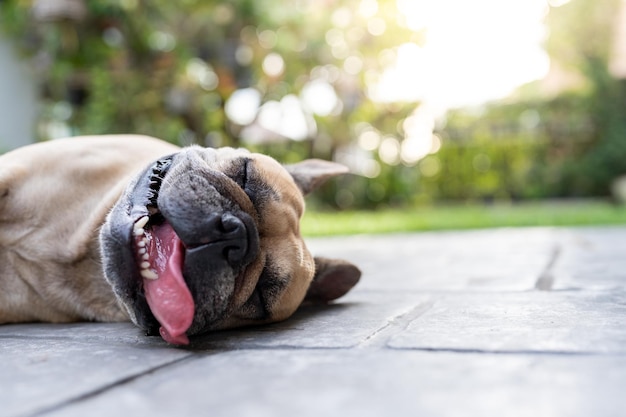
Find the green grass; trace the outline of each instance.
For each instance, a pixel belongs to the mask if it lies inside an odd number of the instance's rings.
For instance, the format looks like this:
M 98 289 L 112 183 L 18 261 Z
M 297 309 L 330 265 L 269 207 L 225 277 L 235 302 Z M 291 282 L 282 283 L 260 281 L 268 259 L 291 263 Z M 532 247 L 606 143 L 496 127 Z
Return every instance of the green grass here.
M 556 202 L 540 202 L 512 204 L 472 205 L 449 205 L 397 210 L 389 209 L 374 211 L 350 211 L 326 212 L 310 211 L 305 214 L 302 224 L 302 232 L 304 236 L 320 236 L 358 234 L 365 233 L 371 234 L 380 233 L 437 230 L 470 229 L 500 227 L 607 225 L 626 224 L 626 207 L 614 205 L 607 202 L 597 201 L 584 201 L 566 202 L 558 201 Z

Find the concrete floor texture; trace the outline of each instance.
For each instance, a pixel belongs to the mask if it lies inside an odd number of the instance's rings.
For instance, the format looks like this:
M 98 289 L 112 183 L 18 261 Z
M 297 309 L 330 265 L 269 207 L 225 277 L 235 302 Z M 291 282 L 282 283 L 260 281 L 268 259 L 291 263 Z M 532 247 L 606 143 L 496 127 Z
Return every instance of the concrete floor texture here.
M 585 416 L 626 416 L 626 227 L 599 228 L 535 228 L 320 238 L 307 240 L 313 254 L 345 258 L 360 266 L 364 277 L 352 292 L 330 305 L 303 307 L 289 320 L 273 325 L 214 333 L 193 341 L 189 348 L 173 348 L 157 337 L 147 337 L 131 324 L 78 323 L 69 325 L 29 324 L 0 326 L 0 417 L 37 416 L 360 416 Z

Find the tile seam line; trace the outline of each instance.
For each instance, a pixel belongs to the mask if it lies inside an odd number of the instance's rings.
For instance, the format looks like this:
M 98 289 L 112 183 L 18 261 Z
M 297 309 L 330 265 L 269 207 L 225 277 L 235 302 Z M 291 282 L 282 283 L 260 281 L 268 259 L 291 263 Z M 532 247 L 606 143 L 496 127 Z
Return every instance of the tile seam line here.
M 541 291 L 552 291 L 555 281 L 555 277 L 553 271 L 555 265 L 561 256 L 562 250 L 561 244 L 556 243 L 551 250 L 550 257 L 535 282 L 534 289 Z
M 62 410 L 67 407 L 88 400 L 119 386 L 122 386 L 134 381 L 142 377 L 184 362 L 192 359 L 197 356 L 190 352 L 188 355 L 134 374 L 125 377 L 110 383 L 101 386 L 95 389 L 80 395 L 71 398 L 61 403 L 43 407 L 38 410 L 24 414 L 14 416 L 16 417 L 31 417 L 44 416 L 49 413 Z
M 431 309 L 435 302 L 434 300 L 429 298 L 428 300 L 413 306 L 388 319 L 386 323 L 362 339 L 355 347 L 358 348 L 366 348 L 377 345 L 381 345 L 378 347 L 384 347 L 389 339 L 395 334 L 404 330 L 416 319 Z M 386 340 L 381 341 L 382 337 Z
M 231 346 L 219 346 L 203 348 L 202 347 L 192 348 L 190 350 L 194 356 L 202 355 L 227 353 L 232 352 L 259 351 L 328 351 L 351 350 L 359 346 L 356 342 L 354 344 L 350 344 L 333 346 L 311 346 L 291 344 L 270 345 L 266 346 L 259 345 L 255 346 L 243 346 L 239 347 Z
M 448 353 L 471 354 L 494 355 L 517 355 L 540 356 L 584 357 L 597 356 L 626 356 L 626 352 L 585 351 L 571 351 L 529 350 L 519 349 L 521 350 L 511 349 L 494 350 L 484 349 L 460 348 L 441 348 L 413 347 L 391 346 L 387 345 L 386 348 L 393 351 L 408 351 L 435 353 Z

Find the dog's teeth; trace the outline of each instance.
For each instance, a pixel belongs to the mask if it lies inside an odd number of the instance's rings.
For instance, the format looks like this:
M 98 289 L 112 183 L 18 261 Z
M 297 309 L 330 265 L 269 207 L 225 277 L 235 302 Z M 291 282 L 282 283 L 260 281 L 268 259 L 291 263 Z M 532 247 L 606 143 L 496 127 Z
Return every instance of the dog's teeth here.
M 149 269 L 141 269 L 140 271 L 140 275 L 144 278 L 152 280 L 154 280 L 158 279 L 158 275 L 153 271 Z
M 149 254 L 147 253 L 143 253 L 142 256 L 142 260 L 146 260 L 145 261 L 149 260 Z
M 144 227 L 148 222 L 149 221 L 149 217 L 148 216 L 144 216 L 135 222 L 134 227 L 136 229 L 143 229 Z
M 137 242 L 137 245 L 139 248 L 145 248 L 146 244 L 145 240 L 139 240 L 141 241 Z M 146 251 L 145 250 L 145 249 L 142 250 Z M 141 249 L 139 249 L 141 250 L 143 249 Z
M 141 241 L 136 244 L 141 248 L 137 250 L 140 255 L 148 254 L 147 253 L 145 246 L 145 242 Z
M 133 230 L 133 234 L 136 236 L 140 236 L 144 235 L 145 232 L 143 228 L 134 228 Z
M 150 267 L 150 263 L 146 261 L 145 261 L 141 263 L 140 266 L 143 269 L 148 269 Z

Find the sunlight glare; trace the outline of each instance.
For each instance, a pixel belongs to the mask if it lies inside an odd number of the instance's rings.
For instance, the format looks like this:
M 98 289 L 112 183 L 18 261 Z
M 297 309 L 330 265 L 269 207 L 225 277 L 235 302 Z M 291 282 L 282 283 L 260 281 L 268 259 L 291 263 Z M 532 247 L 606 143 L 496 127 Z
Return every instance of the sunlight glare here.
M 243 126 L 252 123 L 256 117 L 261 103 L 261 93 L 257 90 L 253 88 L 243 88 L 235 91 L 228 99 L 225 104 L 225 115 L 233 122 Z
M 379 78 L 377 85 L 371 86 L 369 93 L 371 98 L 377 101 L 425 101 L 436 107 L 447 108 L 476 104 L 508 95 L 518 86 L 545 76 L 549 66 L 549 58 L 540 45 L 546 33 L 542 22 L 548 9 L 548 5 L 545 0 L 477 0 L 470 2 L 463 0 L 397 0 L 397 6 L 407 27 L 415 31 L 424 30 L 425 40 L 422 46 L 406 43 L 397 48 L 397 58 L 395 63 L 387 68 Z
M 403 123 L 402 128 L 404 132 L 404 140 L 402 141 L 401 152 L 402 161 L 408 165 L 413 165 L 429 154 L 438 151 L 440 146 L 439 138 L 434 135 L 433 132 L 435 125 L 435 115 L 430 107 L 422 105 L 415 110 L 412 115 L 406 118 Z
M 332 85 L 324 80 L 320 79 L 316 79 L 305 84 L 301 92 L 301 100 L 308 110 L 322 117 L 330 115 L 339 103 L 339 99 Z
M 381 160 L 385 163 L 389 165 L 395 165 L 399 164 L 400 160 L 401 150 L 401 145 L 399 141 L 395 137 L 391 136 L 386 136 L 382 141 L 378 150 L 379 156 Z
M 280 101 L 271 100 L 262 105 L 257 116 L 259 125 L 268 131 L 273 132 L 282 136 L 296 141 L 300 141 L 309 137 L 315 133 L 314 121 L 309 121 L 302 107 L 300 100 L 294 95 L 289 94 L 285 96 Z
M 285 63 L 281 55 L 277 53 L 272 52 L 266 56 L 262 63 L 262 68 L 265 74 L 271 77 L 278 77 L 284 72 L 285 68 Z
M 549 5 L 553 7 L 559 7 L 564 5 L 570 2 L 570 0 L 548 0 Z
M 358 11 L 361 16 L 365 18 L 370 18 L 376 15 L 379 8 L 377 0 L 361 0 L 360 5 L 359 3 Z

